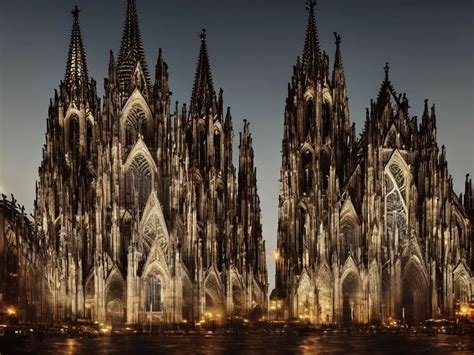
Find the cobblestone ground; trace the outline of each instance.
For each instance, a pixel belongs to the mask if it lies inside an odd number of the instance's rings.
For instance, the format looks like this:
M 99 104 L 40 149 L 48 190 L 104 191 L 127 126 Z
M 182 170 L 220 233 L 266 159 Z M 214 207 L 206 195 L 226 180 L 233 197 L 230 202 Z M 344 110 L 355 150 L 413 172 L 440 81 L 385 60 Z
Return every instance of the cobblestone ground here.
M 461 345 L 457 336 L 449 335 L 438 335 L 434 336 L 422 335 L 339 335 L 305 336 L 290 336 L 252 335 L 230 336 L 221 335 L 201 336 L 197 335 L 187 336 L 120 336 L 93 338 L 74 338 L 70 339 L 60 338 L 46 338 L 43 344 L 32 344 L 23 352 L 15 353 L 58 354 L 206 354 L 290 354 L 296 353 L 307 354 L 434 354 L 474 354 L 474 336 L 463 336 Z

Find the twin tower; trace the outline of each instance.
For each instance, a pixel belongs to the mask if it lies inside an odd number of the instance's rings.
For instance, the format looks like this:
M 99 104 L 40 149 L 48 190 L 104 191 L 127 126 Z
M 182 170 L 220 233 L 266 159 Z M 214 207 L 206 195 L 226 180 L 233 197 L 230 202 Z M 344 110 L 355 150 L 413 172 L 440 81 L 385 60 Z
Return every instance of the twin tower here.
M 303 54 L 294 67 L 285 110 L 280 183 L 276 287 L 267 303 L 268 281 L 251 135 L 246 121 L 240 135 L 238 171 L 232 163 L 233 125 L 230 110 L 223 107 L 223 91 L 215 92 L 209 62 L 205 30 L 201 34 L 201 43 L 190 105 L 171 107 L 167 65 L 160 50 L 152 83 L 145 58 L 134 0 L 129 0 L 118 59 L 111 52 L 103 99 L 98 98 L 95 81 L 89 78 L 79 22 L 79 9 L 75 9 L 65 77 L 50 103 L 46 136 L 34 215 L 48 251 L 44 312 L 54 321 L 86 319 L 109 324 L 136 324 L 223 321 L 235 316 L 257 320 L 267 315 L 319 324 L 373 323 L 396 319 L 416 323 L 428 318 L 453 316 L 457 306 L 470 301 L 473 294 L 473 209 L 472 185 L 467 180 L 465 196 L 455 195 L 447 168 L 445 149 L 437 146 L 435 110 L 426 103 L 421 124 L 408 114 L 408 98 L 396 93 L 390 81 L 388 67 L 377 100 L 371 103 L 361 138 L 356 138 L 354 125 L 350 124 L 340 38 L 337 34 L 334 67 L 330 76 L 329 59 L 320 49 L 313 1 L 308 2 L 309 18 Z

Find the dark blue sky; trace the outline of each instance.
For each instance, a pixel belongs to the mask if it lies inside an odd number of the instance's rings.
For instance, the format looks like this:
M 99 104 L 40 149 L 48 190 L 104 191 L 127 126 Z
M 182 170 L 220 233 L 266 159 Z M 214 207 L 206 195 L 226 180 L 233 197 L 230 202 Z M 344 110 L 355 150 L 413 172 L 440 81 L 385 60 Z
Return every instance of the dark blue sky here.
M 307 16 L 303 0 L 242 0 L 234 1 L 212 0 L 137 0 L 139 19 L 148 63 L 153 74 L 159 46 L 163 48 L 170 70 L 170 84 L 174 101 L 189 102 L 199 45 L 199 34 L 202 27 L 207 29 L 209 50 L 215 86 L 224 88 L 225 105 L 231 106 L 234 120 L 236 150 L 243 117 L 249 119 L 253 133 L 260 195 L 262 200 L 264 236 L 267 242 L 270 281 L 273 286 L 274 268 L 270 255 L 276 244 L 278 185 L 284 102 L 293 66 L 303 47 Z M 337 31 L 343 36 L 342 50 L 347 82 L 351 117 L 360 132 L 369 100 L 375 98 L 383 78 L 383 66 L 387 60 L 391 65 L 391 79 L 398 92 L 406 92 L 410 101 L 412 115 L 421 116 L 425 97 L 436 104 L 438 123 L 438 142 L 447 146 L 449 168 L 455 179 L 455 190 L 461 192 L 466 172 L 474 172 L 474 103 L 474 54 L 474 2 L 470 0 L 401 0 L 393 1 L 367 0 L 320 0 L 316 11 L 322 48 L 333 58 L 335 47 L 332 32 Z M 90 75 L 97 80 L 99 92 L 103 94 L 103 79 L 106 75 L 109 49 L 118 52 L 127 0 L 18 0 L 14 1 L 0 0 L 0 191 L 13 194 L 31 211 L 34 197 L 34 185 L 41 156 L 49 100 L 64 75 L 72 18 L 70 11 L 77 4 L 81 10 L 80 19 Z

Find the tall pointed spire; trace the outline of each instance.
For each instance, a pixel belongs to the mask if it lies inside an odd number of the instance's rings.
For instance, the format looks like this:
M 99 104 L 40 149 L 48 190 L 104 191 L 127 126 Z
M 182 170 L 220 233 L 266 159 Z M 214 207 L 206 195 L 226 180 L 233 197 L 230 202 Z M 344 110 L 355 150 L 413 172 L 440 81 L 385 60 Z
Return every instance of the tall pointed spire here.
M 316 0 L 307 0 L 307 5 L 306 7 L 309 12 L 307 29 L 303 53 L 303 66 L 309 75 L 313 74 L 316 72 L 321 55 L 320 51 L 320 47 L 318 33 L 316 22 L 315 15 Z
M 341 44 L 341 37 L 338 33 L 334 32 L 336 48 L 336 52 L 335 57 L 333 75 L 333 85 L 340 85 L 345 88 L 345 79 L 343 65 L 341 50 L 340 46 Z
M 139 26 L 135 0 L 127 0 L 127 12 L 122 36 L 121 45 L 118 58 L 117 67 L 118 77 L 121 88 L 126 89 L 130 83 L 136 67 L 139 62 L 148 85 L 149 87 L 150 80 L 148 72 L 148 68 L 146 63 L 142 40 Z
M 336 32 L 334 32 L 336 48 L 335 62 L 334 65 L 335 68 L 342 68 L 343 66 L 342 61 L 342 57 L 341 52 L 340 45 L 342 41 L 341 36 Z
M 191 101 L 191 105 L 190 109 L 193 113 L 204 114 L 213 104 L 215 96 L 209 59 L 206 41 L 206 31 L 204 28 L 200 34 L 201 42 L 200 52 L 196 69 Z
M 73 24 L 71 34 L 65 77 L 65 84 L 68 90 L 73 90 L 74 93 L 80 92 L 87 87 L 88 75 L 86 63 L 86 58 L 81 33 L 79 22 L 79 13 L 80 11 L 76 5 L 72 12 L 73 16 Z
M 162 50 L 163 49 L 159 48 L 159 53 L 157 61 L 155 68 L 155 90 L 165 91 L 169 91 L 168 84 L 168 66 L 164 60 Z
M 397 96 L 397 94 L 389 78 L 390 64 L 387 62 L 384 67 L 385 76 L 378 95 L 377 102 L 377 106 L 379 110 L 383 110 L 386 104 L 393 100 L 397 106 L 400 106 L 400 102 Z

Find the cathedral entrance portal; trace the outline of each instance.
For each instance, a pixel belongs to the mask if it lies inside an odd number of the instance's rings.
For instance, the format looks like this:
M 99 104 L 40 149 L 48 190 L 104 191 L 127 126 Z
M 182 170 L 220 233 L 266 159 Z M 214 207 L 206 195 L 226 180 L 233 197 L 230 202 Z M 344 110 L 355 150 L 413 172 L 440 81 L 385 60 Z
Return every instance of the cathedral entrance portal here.
M 417 325 L 428 318 L 428 301 L 427 297 L 429 293 L 426 280 L 418 262 L 410 261 L 405 268 L 403 277 L 402 288 L 403 286 L 402 295 L 402 317 L 408 325 Z
M 109 301 L 107 304 L 107 323 L 112 325 L 113 327 L 121 325 L 124 323 L 124 310 L 122 302 L 120 299 L 116 299 Z
M 117 271 L 113 271 L 107 286 L 106 289 L 106 305 L 106 323 L 113 326 L 117 326 L 122 325 L 125 321 L 124 288 L 124 284 L 123 280 Z
M 359 305 L 360 297 L 360 286 L 359 279 L 358 275 L 354 272 L 350 272 L 344 279 L 342 283 L 342 294 L 343 298 L 342 317 L 343 324 L 351 324 L 357 322 L 358 318 L 360 303 Z

